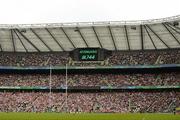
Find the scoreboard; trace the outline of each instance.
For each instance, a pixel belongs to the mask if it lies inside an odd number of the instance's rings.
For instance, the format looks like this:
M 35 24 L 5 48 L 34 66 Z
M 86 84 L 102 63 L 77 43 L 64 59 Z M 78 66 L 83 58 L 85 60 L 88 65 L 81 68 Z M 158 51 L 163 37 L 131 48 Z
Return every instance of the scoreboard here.
M 98 61 L 98 49 L 90 48 L 86 48 L 88 49 L 79 49 L 79 61 Z
M 73 60 L 78 61 L 103 61 L 107 56 L 107 54 L 109 54 L 108 50 L 103 49 L 99 48 L 78 48 L 70 52 L 70 55 Z

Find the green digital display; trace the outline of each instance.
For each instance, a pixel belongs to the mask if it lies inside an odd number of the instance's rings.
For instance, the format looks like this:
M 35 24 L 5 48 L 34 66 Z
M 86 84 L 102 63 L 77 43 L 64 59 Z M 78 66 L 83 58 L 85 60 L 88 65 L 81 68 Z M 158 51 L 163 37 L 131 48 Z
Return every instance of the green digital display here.
M 88 48 L 90 49 L 87 48 L 85 49 L 79 49 L 79 60 L 82 61 L 97 61 L 98 59 L 98 49 L 96 49 L 90 48 L 92 49 Z

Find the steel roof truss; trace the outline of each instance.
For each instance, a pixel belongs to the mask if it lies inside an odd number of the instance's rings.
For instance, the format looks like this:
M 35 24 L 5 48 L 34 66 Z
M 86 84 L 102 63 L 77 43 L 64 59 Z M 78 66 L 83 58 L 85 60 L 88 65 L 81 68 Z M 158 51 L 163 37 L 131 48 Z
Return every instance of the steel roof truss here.
M 176 30 L 176 27 L 171 25 L 170 23 L 164 23 L 167 25 L 172 29 L 179 34 L 180 34 L 180 32 Z M 174 27 L 175 27 L 175 28 L 174 29 Z
M 15 47 L 15 43 L 14 38 L 13 31 L 14 30 L 10 29 L 11 38 L 13 47 L 14 53 L 16 51 Z
M 167 23 L 169 24 L 175 28 L 179 30 L 180 30 L 180 28 L 172 25 L 173 24 Z
M 76 28 L 79 34 L 83 40 L 86 45 L 86 47 L 89 47 L 89 44 L 88 46 L 87 42 L 83 36 L 79 28 L 77 26 Z
M 126 25 L 124 25 L 125 33 L 125 34 L 127 41 L 128 46 L 128 50 L 130 50 L 130 46 L 128 34 Z
M 92 28 L 94 32 L 98 42 L 101 48 L 103 48 L 102 44 L 101 43 L 98 35 L 94 27 L 92 27 Z
M 171 48 L 160 38 L 160 37 L 150 26 L 146 25 L 157 38 L 169 49 Z
M 169 29 L 164 23 L 162 23 L 163 25 L 166 29 L 176 41 L 180 46 L 180 43 L 176 37 Z
M 152 38 L 145 25 L 143 25 L 148 35 L 148 36 L 150 39 L 155 49 L 157 49 L 157 48 Z
M 50 29 L 46 28 L 45 29 L 53 39 L 64 52 L 65 50 L 62 46 L 52 34 L 49 30 Z
M 22 45 L 26 52 L 28 52 L 28 51 L 21 39 L 15 30 L 13 30 L 16 35 L 20 41 Z
M 141 40 L 141 47 L 143 51 L 144 49 L 144 43 L 143 32 L 143 28 L 141 24 L 140 26 L 140 34 L 141 38 L 140 36 Z
M 76 47 L 70 38 L 62 27 L 59 28 L 63 31 L 63 32 L 66 37 L 74 48 L 76 48 Z
M 34 30 L 31 28 L 30 27 L 31 32 L 43 43 L 46 47 L 46 49 L 47 47 L 49 51 L 53 51 L 43 40 L 35 31 L 36 30 Z
M 117 50 L 117 49 L 114 38 L 112 32 L 112 31 L 109 25 L 108 28 L 110 33 L 111 39 L 112 39 L 115 50 Z
M 41 51 L 27 38 L 23 33 L 22 33 L 17 29 L 15 30 L 19 33 L 20 33 L 21 36 L 30 44 L 39 52 Z

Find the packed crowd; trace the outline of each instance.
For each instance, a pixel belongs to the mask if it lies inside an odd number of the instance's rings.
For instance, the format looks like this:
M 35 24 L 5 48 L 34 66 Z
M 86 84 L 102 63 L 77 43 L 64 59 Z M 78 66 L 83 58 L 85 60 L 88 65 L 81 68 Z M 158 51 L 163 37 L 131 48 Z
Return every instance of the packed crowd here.
M 173 50 L 171 51 L 149 51 L 129 52 L 112 52 L 112 56 L 109 59 L 109 64 L 112 65 L 117 65 L 121 64 L 126 65 L 146 65 L 163 64 L 180 64 L 180 50 Z
M 112 52 L 112 55 L 105 60 L 100 62 L 84 63 L 85 62 L 80 63 L 72 60 L 72 58 L 70 58 L 69 52 L 49 53 L 15 53 L 17 54 L 11 53 L 0 53 L 0 66 L 50 66 L 48 65 L 57 66 L 63 66 L 66 64 L 78 66 L 93 66 L 97 65 L 101 66 L 116 65 L 145 65 L 164 64 L 180 64 L 180 50 L 167 50 L 163 51 L 131 51 L 133 52 L 125 51 L 127 52 L 120 51 L 116 51 Z
M 119 112 L 123 113 L 128 112 L 169 112 L 175 107 L 180 106 L 180 92 L 135 92 L 103 93 L 68 93 L 67 100 L 66 102 L 66 94 L 64 93 L 55 93 L 31 92 L 0 92 L 0 112 L 51 112 L 49 111 L 56 112 L 61 112 L 65 111 L 73 113 L 74 112 Z
M 49 65 L 56 66 L 64 66 L 67 62 L 69 55 L 67 52 L 60 52 L 58 53 L 15 53 L 17 54 L 11 53 L 0 53 L 0 66 L 51 66 Z
M 172 73 L 168 73 L 146 74 L 99 74 L 68 74 L 67 80 L 68 82 L 68 86 L 158 86 L 173 86 L 171 85 L 176 86 L 180 85 L 180 73 L 178 72 L 170 72 Z M 50 75 L 46 74 L 0 74 L 0 86 L 49 86 L 50 80 Z M 64 86 L 66 83 L 66 75 L 64 74 L 52 74 L 51 77 L 51 86 L 53 87 L 57 87 Z

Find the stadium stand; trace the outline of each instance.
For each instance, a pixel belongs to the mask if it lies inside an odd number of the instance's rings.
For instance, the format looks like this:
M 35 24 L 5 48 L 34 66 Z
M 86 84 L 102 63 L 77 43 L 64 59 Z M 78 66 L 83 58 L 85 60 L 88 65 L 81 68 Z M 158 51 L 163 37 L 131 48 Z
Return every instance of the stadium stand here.
M 113 54 L 109 59 L 109 64 L 114 65 L 146 65 L 163 64 L 179 64 L 180 62 L 180 51 L 178 50 L 173 50 L 171 51 L 159 51 L 153 52 L 155 51 L 140 52 L 142 51 L 138 52 L 124 52 L 126 53 L 118 52 L 113 52 Z
M 68 74 L 68 86 L 179 86 L 180 84 L 180 76 L 179 72 L 174 72 L 170 73 L 152 74 Z M 49 86 L 49 79 L 50 79 L 48 74 L 23 74 L 25 75 L 19 74 L 1 74 L 0 77 L 0 86 Z M 51 83 L 52 87 L 54 87 L 65 86 L 66 76 L 65 74 L 58 74 L 54 75 L 51 75 Z
M 153 113 L 172 113 L 175 109 L 180 107 L 180 38 L 180 29 L 179 25 L 174 26 L 174 22 L 179 22 L 180 16 L 176 16 L 165 19 L 129 22 L 101 22 L 85 23 L 53 24 L 7 25 L 0 25 L 0 103 L 0 112 L 68 112 L 72 113 L 85 112 L 122 113 L 133 112 L 144 113 L 148 112 Z M 85 51 L 80 54 L 80 50 Z
M 75 64 L 75 65 L 80 66 L 91 66 L 104 65 L 108 66 L 113 65 L 149 65 L 168 64 L 180 64 L 180 50 L 166 50 L 162 51 L 146 51 L 140 52 L 142 51 L 122 52 L 123 51 L 116 52 L 112 52 L 112 56 L 103 61 L 108 61 L 108 63 L 104 64 L 100 64 L 103 62 L 100 62 L 97 64 L 93 62 L 91 62 L 88 64 L 83 64 L 83 62 L 79 62 L 79 64 Z M 0 65 L 3 66 L 51 66 L 49 65 L 56 66 L 66 66 L 64 65 L 68 63 L 68 64 L 72 65 L 73 60 L 72 62 L 71 60 L 68 52 L 60 52 L 56 53 L 25 53 L 27 54 L 21 53 L 16 53 L 18 54 L 10 53 L 0 53 Z
M 180 96 L 179 92 L 124 92 L 119 93 L 112 92 L 114 93 L 69 93 L 68 96 L 67 109 L 68 107 L 69 112 L 107 112 L 105 113 L 114 112 L 120 112 L 124 113 L 129 112 L 168 112 L 168 107 L 173 107 L 168 105 L 172 102 L 178 106 L 180 105 L 180 101 L 179 100 Z M 62 105 L 67 103 L 65 103 L 65 93 L 52 93 L 50 100 L 49 98 L 49 93 L 37 92 L 1 92 L 0 95 L 0 111 L 3 112 L 50 112 L 51 109 L 54 112 L 61 112 L 65 111 L 64 108 L 66 108 Z M 49 101 L 49 100 L 53 103 L 52 105 Z
M 64 52 L 61 52 L 57 53 L 16 53 L 18 54 L 10 53 L 0 53 L 0 65 L 3 66 L 47 66 L 51 65 L 53 66 L 58 65 L 56 66 L 61 65 L 61 66 L 66 64 L 67 62 L 68 53 Z

